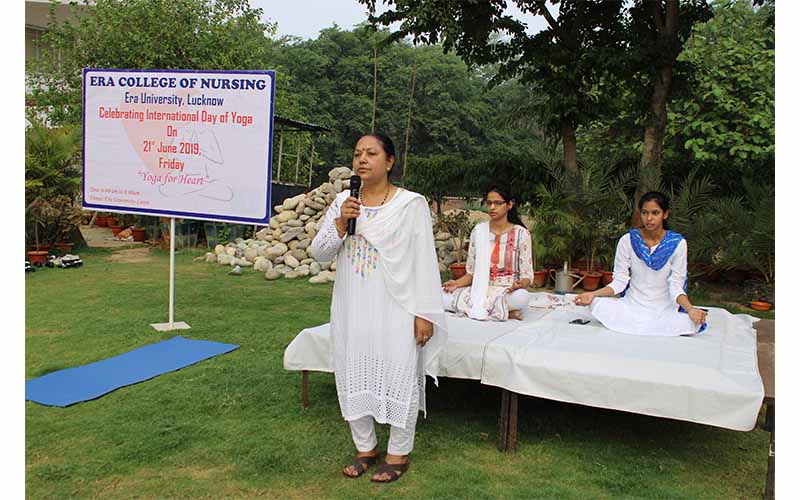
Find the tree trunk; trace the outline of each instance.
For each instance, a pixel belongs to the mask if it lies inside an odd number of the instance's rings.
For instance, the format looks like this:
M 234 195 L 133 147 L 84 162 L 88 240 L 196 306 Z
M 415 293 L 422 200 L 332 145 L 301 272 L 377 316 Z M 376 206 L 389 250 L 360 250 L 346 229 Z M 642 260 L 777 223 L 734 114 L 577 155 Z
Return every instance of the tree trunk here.
M 403 184 L 405 173 L 406 173 L 408 152 L 410 135 L 413 100 L 415 86 L 416 66 L 416 61 L 412 67 L 411 86 L 409 96 L 407 124 L 405 134 L 405 138 L 403 150 L 403 163 L 401 179 L 401 185 Z
M 577 159 L 577 144 L 575 130 L 573 126 L 565 124 L 561 127 L 563 151 L 563 159 L 564 165 L 567 171 L 574 174 L 578 172 Z
M 677 0 L 666 0 L 663 16 L 661 10 L 661 1 L 652 3 L 653 17 L 662 51 L 671 51 L 658 70 L 654 79 L 650 107 L 644 130 L 643 147 L 639 168 L 639 179 L 633 201 L 633 211 L 631 219 L 631 227 L 640 227 L 641 221 L 638 206 L 641 196 L 646 192 L 657 188 L 661 180 L 661 174 L 663 143 L 667 122 L 667 106 L 672 84 L 674 63 L 680 51 L 675 49 L 679 16 Z
M 373 90 L 372 113 L 371 129 L 371 133 L 375 132 L 376 111 L 377 93 L 377 45 L 374 49 L 374 61 Z

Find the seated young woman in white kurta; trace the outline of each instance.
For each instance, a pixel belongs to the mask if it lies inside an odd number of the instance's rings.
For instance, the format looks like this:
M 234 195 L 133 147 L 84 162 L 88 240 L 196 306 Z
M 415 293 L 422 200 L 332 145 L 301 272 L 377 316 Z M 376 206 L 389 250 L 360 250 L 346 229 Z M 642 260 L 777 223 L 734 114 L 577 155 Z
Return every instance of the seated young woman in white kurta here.
M 578 295 L 575 300 L 577 305 L 590 305 L 593 316 L 611 330 L 627 334 L 661 336 L 677 336 L 697 333 L 705 329 L 706 312 L 693 306 L 686 293 L 687 273 L 687 243 L 683 236 L 666 228 L 666 222 L 669 216 L 669 199 L 663 194 L 655 191 L 644 194 L 639 201 L 642 229 L 632 229 L 619 239 L 616 250 L 613 279 L 609 285 L 599 290 Z M 618 299 L 610 297 L 618 294 L 624 295 Z
M 377 483 L 397 480 L 408 468 L 408 456 L 413 448 L 418 411 L 425 411 L 425 374 L 436 376 L 438 357 L 446 340 L 445 318 L 440 295 L 441 284 L 428 203 L 421 195 L 398 187 L 389 182 L 388 176 L 395 163 L 394 146 L 389 138 L 379 133 L 362 136 L 355 147 L 352 168 L 363 181 L 359 198 L 351 197 L 349 189 L 341 192 L 329 208 L 310 249 L 319 261 L 336 261 L 337 274 L 332 297 L 330 324 L 336 386 L 342 416 L 349 424 L 358 455 L 342 471 L 348 477 L 358 477 L 379 460 L 375 422 L 392 425 L 385 460 L 371 479 Z M 347 235 L 348 220 L 356 219 L 355 234 Z
M 466 315 L 473 319 L 503 321 L 510 319 L 523 319 L 522 311 L 527 307 L 530 296 L 526 289 L 530 284 L 533 277 L 531 236 L 518 215 L 514 199 L 508 191 L 496 185 L 487 189 L 486 199 L 490 220 L 476 225 L 471 233 L 465 275 L 458 279 L 446 281 L 443 286 L 443 301 L 446 310 Z

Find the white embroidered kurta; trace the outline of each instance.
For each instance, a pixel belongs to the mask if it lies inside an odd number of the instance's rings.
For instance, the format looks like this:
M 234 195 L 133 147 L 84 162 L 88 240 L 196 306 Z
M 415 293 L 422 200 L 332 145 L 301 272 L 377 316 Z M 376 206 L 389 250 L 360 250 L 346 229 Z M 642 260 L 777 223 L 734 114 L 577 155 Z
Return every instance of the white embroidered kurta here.
M 446 339 L 444 328 L 444 314 L 440 296 L 440 282 L 429 209 L 424 197 L 401 188 L 390 201 L 379 207 L 362 207 L 354 236 L 339 237 L 333 220 L 340 216 L 340 207 L 349 195 L 349 190 L 340 193 L 330 207 L 311 248 L 311 254 L 321 261 L 336 261 L 336 276 L 331 307 L 331 332 L 335 376 L 338 396 L 343 417 L 349 421 L 370 415 L 378 422 L 405 428 L 414 384 L 418 384 L 420 410 L 425 411 L 425 373 L 436 376 L 439 354 Z M 423 349 L 417 347 L 414 335 L 414 316 L 423 317 L 435 323 L 435 334 Z
M 488 269 L 488 283 L 485 304 L 489 320 L 504 321 L 508 320 L 509 308 L 507 298 L 507 292 L 514 282 L 524 279 L 533 279 L 532 252 L 531 235 L 527 229 L 516 224 L 511 229 L 498 236 L 489 231 L 487 241 L 489 258 Z M 462 314 L 468 314 L 471 306 L 471 295 L 472 291 L 470 287 L 463 287 L 455 290 L 452 305 L 453 309 Z M 466 272 L 475 276 L 476 268 L 476 256 L 478 225 L 471 232 L 468 254 L 466 264 Z
M 686 314 L 678 311 L 677 297 L 685 293 L 683 288 L 687 275 L 687 244 L 685 239 L 680 241 L 666 264 L 658 271 L 653 270 L 637 257 L 631 245 L 630 235 L 626 233 L 619 240 L 616 249 L 613 280 L 609 285 L 617 295 L 622 292 L 629 286 L 624 297 L 619 298 L 605 297 L 595 298 L 590 306 L 593 315 L 610 330 L 628 334 L 674 336 L 696 333 L 699 328 Z M 650 248 L 651 252 L 655 250 L 655 246 Z

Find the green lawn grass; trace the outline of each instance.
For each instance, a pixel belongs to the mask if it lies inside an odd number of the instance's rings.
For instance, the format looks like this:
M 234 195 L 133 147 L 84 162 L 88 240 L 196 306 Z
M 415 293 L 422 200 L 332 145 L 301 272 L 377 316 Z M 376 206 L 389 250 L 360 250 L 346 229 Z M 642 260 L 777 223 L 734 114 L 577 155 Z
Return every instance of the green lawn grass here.
M 309 410 L 300 409 L 300 374 L 283 370 L 282 359 L 286 346 L 301 329 L 328 321 L 332 285 L 311 285 L 304 281 L 265 281 L 260 272 L 228 277 L 228 268 L 196 261 L 196 252 L 176 256 L 175 320 L 191 324 L 188 331 L 157 333 L 148 324 L 167 321 L 168 259 L 165 252 L 154 251 L 148 263 L 111 263 L 107 249 L 81 252 L 86 265 L 76 269 L 45 269 L 26 275 L 26 379 L 113 356 L 176 335 L 239 344 L 238 350 L 68 408 L 54 408 L 26 402 L 26 495 L 31 498 L 374 498 L 551 498 L 556 499 L 677 498 L 760 498 L 766 474 L 768 434 L 759 428 L 747 434 L 689 423 L 530 398 L 520 398 L 519 452 L 507 455 L 496 451 L 499 390 L 471 381 L 442 379 L 438 388 L 429 383 L 427 419 L 419 418 L 411 469 L 400 481 L 389 485 L 372 484 L 366 475 L 354 480 L 344 478 L 339 470 L 354 452 L 347 425 L 341 418 L 332 374 L 311 373 Z M 379 425 L 381 448 L 384 452 L 388 430 Z

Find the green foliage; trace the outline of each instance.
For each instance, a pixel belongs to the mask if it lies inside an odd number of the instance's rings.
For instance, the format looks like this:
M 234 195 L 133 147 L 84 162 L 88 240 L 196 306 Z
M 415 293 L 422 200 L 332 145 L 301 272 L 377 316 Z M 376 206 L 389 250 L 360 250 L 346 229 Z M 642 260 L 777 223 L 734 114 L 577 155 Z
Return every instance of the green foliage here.
M 692 65 L 691 94 L 671 107 L 670 132 L 693 159 L 733 171 L 732 175 L 749 177 L 766 167 L 771 174 L 769 167 L 774 160 L 775 116 L 775 95 L 774 28 L 765 17 L 767 11 L 755 11 L 748 0 L 718 1 L 714 3 L 715 15 L 713 19 L 696 27 L 679 60 Z
M 37 106 L 50 107 L 49 118 L 53 124 L 80 124 L 82 68 L 177 69 L 273 69 L 268 61 L 272 49 L 264 32 L 274 33 L 275 25 L 260 23 L 261 9 L 250 9 L 248 0 L 96 0 L 91 9 L 73 10 L 74 20 L 57 23 L 52 16 L 47 30 L 40 39 L 45 56 L 33 60 L 26 69 L 29 84 L 32 88 L 32 97 Z
M 546 164 L 550 177 L 548 182 L 540 184 L 537 189 L 538 206 L 531 206 L 530 213 L 534 220 L 532 232 L 541 244 L 539 257 L 543 263 L 557 264 L 562 261 L 580 257 L 588 258 L 590 269 L 599 253 L 603 256 L 603 260 L 608 260 L 609 250 L 624 230 L 624 222 L 630 213 L 620 207 L 627 207 L 625 193 L 632 183 L 633 171 L 608 163 L 582 164 L 578 172 L 570 172 L 558 161 L 552 160 Z
M 73 228 L 80 224 L 81 214 L 77 199 L 81 184 L 80 156 L 81 148 L 81 132 L 79 128 L 68 126 L 56 128 L 49 128 L 34 118 L 30 118 L 30 124 L 25 133 L 25 169 L 26 231 L 34 233 L 27 233 L 27 239 L 32 239 L 37 245 L 41 243 L 52 243 L 64 236 Z
M 478 220 L 471 221 L 468 210 L 454 210 L 449 213 L 441 213 L 437 216 L 436 229 L 447 232 L 453 236 L 455 240 L 457 258 L 456 263 L 465 263 L 464 246 Z
M 432 155 L 427 157 L 410 157 L 405 178 L 405 186 L 426 196 L 437 203 L 437 210 L 441 215 L 444 196 L 456 196 L 464 193 L 463 185 L 465 168 L 465 161 L 459 155 Z

